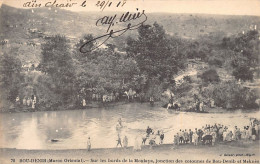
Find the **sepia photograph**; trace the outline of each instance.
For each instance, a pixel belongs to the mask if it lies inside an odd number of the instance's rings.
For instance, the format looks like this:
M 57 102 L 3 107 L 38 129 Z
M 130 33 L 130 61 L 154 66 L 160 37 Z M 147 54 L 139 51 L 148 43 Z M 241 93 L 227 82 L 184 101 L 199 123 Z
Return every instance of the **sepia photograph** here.
M 69 163 L 102 164 L 139 164 L 202 163 L 206 164 L 217 163 L 260 163 L 260 4 L 260 0 L 0 0 L 0 164 L 25 163 L 46 163 L 65 164 Z

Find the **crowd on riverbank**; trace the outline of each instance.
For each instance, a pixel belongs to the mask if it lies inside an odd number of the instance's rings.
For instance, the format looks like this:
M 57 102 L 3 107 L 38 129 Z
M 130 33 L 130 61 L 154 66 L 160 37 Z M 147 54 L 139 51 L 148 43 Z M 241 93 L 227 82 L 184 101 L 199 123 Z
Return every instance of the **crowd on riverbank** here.
M 239 140 L 247 141 L 251 140 L 252 141 L 259 140 L 259 135 L 260 125 L 258 120 L 253 118 L 250 119 L 250 124 L 243 127 L 243 129 L 238 128 L 237 126 L 231 127 L 226 126 L 221 124 L 207 125 L 207 124 L 201 128 L 200 129 L 196 128 L 193 132 L 190 128 L 188 132 L 185 128 L 185 130 L 181 130 L 175 135 L 174 136 L 174 145 L 177 146 L 183 144 L 188 144 L 188 143 L 196 145 L 201 144 L 206 144 L 208 143 L 214 146 L 216 142 L 222 142 L 241 141 Z
M 232 127 L 221 124 L 216 124 L 212 125 L 208 124 L 199 128 L 195 128 L 194 130 L 188 129 L 180 129 L 173 137 L 173 147 L 176 148 L 182 145 L 189 144 L 197 146 L 198 145 L 203 145 L 208 144 L 213 146 L 217 143 L 225 143 L 235 141 L 241 142 L 244 141 L 255 141 L 260 139 L 260 121 L 254 118 L 250 118 L 250 124 L 245 124 L 242 129 L 236 126 Z M 151 127 L 148 126 L 144 135 L 143 135 L 141 141 L 139 136 L 136 137 L 134 142 L 133 149 L 137 151 L 142 149 L 142 145 L 150 144 L 150 148 L 163 144 L 164 137 L 165 133 L 161 130 L 154 131 Z M 121 140 L 121 134 L 118 132 L 116 148 L 117 146 L 127 148 L 128 146 L 128 138 L 126 134 Z M 122 125 L 122 121 L 120 118 L 118 125 Z

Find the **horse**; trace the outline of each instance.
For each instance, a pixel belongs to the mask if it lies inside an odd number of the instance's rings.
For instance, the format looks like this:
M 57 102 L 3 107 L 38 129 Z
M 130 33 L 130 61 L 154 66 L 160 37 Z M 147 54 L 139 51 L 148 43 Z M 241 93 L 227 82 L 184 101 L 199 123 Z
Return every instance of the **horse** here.
M 176 103 L 172 104 L 169 103 L 167 106 L 167 110 L 168 109 L 180 110 L 180 106 L 182 105 Z
M 206 136 L 202 137 L 202 140 L 205 145 L 207 143 L 212 144 L 212 139 L 213 139 L 212 135 L 204 135 Z

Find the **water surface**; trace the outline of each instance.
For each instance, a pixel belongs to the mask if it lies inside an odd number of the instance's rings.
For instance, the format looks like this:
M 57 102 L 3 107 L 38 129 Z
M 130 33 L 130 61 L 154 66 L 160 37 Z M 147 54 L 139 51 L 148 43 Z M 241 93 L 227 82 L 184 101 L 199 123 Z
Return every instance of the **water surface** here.
M 0 143 L 1 148 L 34 149 L 85 149 L 86 147 L 87 138 L 91 136 L 92 148 L 106 148 L 115 147 L 117 138 L 116 124 L 119 118 L 122 118 L 124 127 L 120 134 L 122 137 L 126 135 L 129 140 L 129 145 L 132 146 L 137 135 L 140 139 L 144 135 L 147 127 L 148 126 L 155 130 L 162 130 L 165 134 L 165 143 L 173 143 L 173 135 L 180 129 L 191 129 L 200 128 L 206 124 L 211 124 L 220 123 L 233 128 L 235 125 L 242 129 L 244 126 L 249 124 L 249 117 L 259 117 L 259 112 L 243 113 L 238 111 L 234 113 L 210 113 L 206 114 L 181 112 L 181 113 L 170 112 L 163 108 L 151 107 L 147 104 L 128 104 L 106 108 L 99 108 L 80 110 L 54 111 L 26 113 L 6 113 L 0 114 L 0 119 L 1 123 L 0 130 L 0 137 L 2 140 Z M 51 139 L 56 139 L 60 142 L 51 142 Z

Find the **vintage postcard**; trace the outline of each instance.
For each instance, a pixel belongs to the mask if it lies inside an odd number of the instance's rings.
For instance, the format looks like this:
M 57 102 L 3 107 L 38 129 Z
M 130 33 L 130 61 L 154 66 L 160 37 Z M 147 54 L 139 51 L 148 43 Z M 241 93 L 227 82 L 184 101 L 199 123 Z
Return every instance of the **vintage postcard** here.
M 189 164 L 198 163 L 202 164 L 239 163 L 260 163 L 260 69 L 259 65 L 260 53 L 260 0 L 255 0 L 0 0 L 0 160 L 1 164 L 17 163 L 94 164 Z

